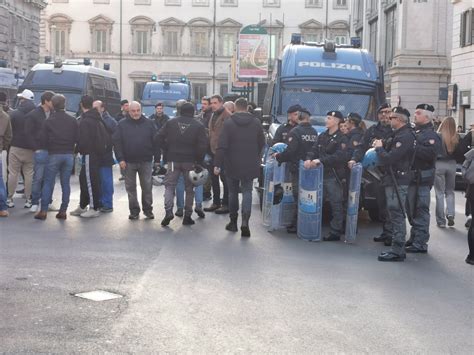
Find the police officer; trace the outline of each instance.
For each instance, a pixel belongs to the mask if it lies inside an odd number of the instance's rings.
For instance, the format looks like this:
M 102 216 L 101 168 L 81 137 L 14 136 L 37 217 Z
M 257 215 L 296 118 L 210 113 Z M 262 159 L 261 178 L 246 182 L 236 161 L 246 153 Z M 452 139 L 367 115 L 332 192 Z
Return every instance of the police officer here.
M 345 122 L 348 129 L 348 133 L 346 134 L 348 141 L 348 146 L 347 146 L 352 158 L 353 153 L 357 147 L 361 144 L 364 134 L 364 130 L 360 126 L 362 121 L 362 117 L 357 113 L 351 113 L 347 116 Z
M 274 137 L 272 141 L 272 145 L 279 143 L 287 143 L 288 134 L 292 129 L 298 125 L 298 114 L 302 108 L 301 106 L 297 104 L 289 107 L 287 111 L 288 116 L 288 120 L 286 124 L 281 124 L 276 131 Z
M 339 122 L 345 119 L 340 111 L 331 111 L 327 113 L 326 124 L 327 130 L 319 136 L 311 151 L 307 155 L 307 159 L 304 164 L 305 168 L 313 168 L 320 164 L 324 165 L 323 185 L 324 199 L 330 203 L 332 214 L 332 218 L 330 222 L 330 233 L 322 239 L 325 241 L 338 241 L 343 233 L 344 208 L 343 207 L 344 198 L 343 194 L 344 186 L 343 178 L 345 173 L 345 168 L 349 158 L 347 146 L 347 137 L 340 132 L 339 127 Z
M 434 131 L 433 120 L 434 106 L 427 104 L 420 104 L 416 107 L 415 114 L 415 127 L 416 143 L 415 156 L 412 167 L 413 171 L 413 179 L 410 184 L 408 193 L 409 211 L 411 215 L 411 225 L 410 238 L 405 249 L 408 253 L 427 253 L 428 248 L 430 213 L 429 209 L 431 200 L 430 191 L 434 183 L 436 158 L 441 148 L 441 142 L 438 134 Z
M 378 261 L 404 261 L 405 257 L 406 218 L 405 209 L 405 203 L 407 198 L 408 188 L 411 178 L 411 163 L 413 158 L 415 137 L 409 124 L 409 112 L 402 107 L 394 107 L 389 117 L 391 126 L 394 131 L 393 136 L 384 143 L 382 140 L 378 139 L 373 142 L 380 163 L 384 169 L 384 174 L 382 178 L 382 182 L 385 188 L 385 192 L 388 212 L 392 221 L 392 242 L 390 250 L 379 255 Z
M 275 155 L 276 160 L 280 163 L 286 162 L 290 162 L 290 169 L 292 184 L 292 192 L 295 201 L 298 201 L 298 193 L 299 161 L 304 159 L 315 143 L 317 139 L 317 133 L 310 123 L 310 119 L 311 113 L 305 108 L 298 107 L 297 115 L 299 124 L 289 132 L 287 140 L 288 142 L 288 146 L 286 150 L 281 153 Z M 297 233 L 297 210 L 296 208 L 293 218 L 292 225 L 287 228 L 288 233 Z
M 390 121 L 389 116 L 391 112 L 390 105 L 384 102 L 378 109 L 378 123 L 370 127 L 366 130 L 360 143 L 354 150 L 352 154 L 352 157 L 348 164 L 350 170 L 356 162 L 361 162 L 367 150 L 372 147 L 374 140 L 387 140 L 392 134 L 392 129 L 390 125 Z M 385 199 L 385 188 L 380 184 L 376 184 L 376 200 L 379 212 L 379 215 L 383 224 L 383 229 L 381 235 L 374 237 L 374 242 L 384 242 L 389 247 L 391 244 L 390 236 L 392 235 L 392 226 L 387 211 L 387 205 Z

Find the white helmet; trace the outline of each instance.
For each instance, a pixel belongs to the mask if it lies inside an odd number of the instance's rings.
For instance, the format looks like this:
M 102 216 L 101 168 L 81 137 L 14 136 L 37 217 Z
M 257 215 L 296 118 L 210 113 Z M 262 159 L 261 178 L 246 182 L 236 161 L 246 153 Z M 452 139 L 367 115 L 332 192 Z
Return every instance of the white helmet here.
M 209 175 L 208 170 L 199 165 L 195 165 L 193 169 L 189 171 L 188 176 L 189 179 L 194 186 L 199 186 L 204 184 L 207 180 Z

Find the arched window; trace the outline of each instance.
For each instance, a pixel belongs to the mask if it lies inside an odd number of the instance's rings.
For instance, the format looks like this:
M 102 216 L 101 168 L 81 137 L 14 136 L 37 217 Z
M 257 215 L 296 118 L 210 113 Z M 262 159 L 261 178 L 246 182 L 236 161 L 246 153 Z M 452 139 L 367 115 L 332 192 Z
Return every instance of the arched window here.
M 110 41 L 114 21 L 107 17 L 103 15 L 98 15 L 88 21 L 90 26 L 91 38 L 91 51 L 95 53 L 111 53 L 111 39 Z

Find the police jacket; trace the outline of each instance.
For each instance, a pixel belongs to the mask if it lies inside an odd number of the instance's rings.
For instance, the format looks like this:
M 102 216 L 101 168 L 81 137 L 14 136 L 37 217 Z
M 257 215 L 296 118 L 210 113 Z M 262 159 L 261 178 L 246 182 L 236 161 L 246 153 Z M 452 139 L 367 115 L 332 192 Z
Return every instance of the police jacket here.
M 315 159 L 319 159 L 324 166 L 324 177 L 341 178 L 345 176 L 345 169 L 350 156 L 347 147 L 347 137 L 339 130 L 332 134 L 330 134 L 328 130 L 327 130 L 320 135 L 310 151 L 307 155 L 307 159 L 311 160 Z
M 46 119 L 47 119 L 46 114 L 42 106 L 38 106 L 33 110 L 29 112 L 26 116 L 25 127 L 25 134 L 30 143 L 33 150 L 45 149 L 44 144 L 42 144 L 40 137 L 43 124 Z
M 150 162 L 154 159 L 159 162 L 160 152 L 154 145 L 154 138 L 156 131 L 152 121 L 142 115 L 137 121 L 133 119 L 128 115 L 119 122 L 116 130 L 113 136 L 113 142 L 115 155 L 118 161 L 123 161 L 133 163 Z
M 169 118 L 170 117 L 165 114 L 163 114 L 159 116 L 155 113 L 150 116 L 149 119 L 153 121 L 155 126 L 156 131 L 159 131 L 169 119 Z
M 78 151 L 83 155 L 90 155 L 92 154 L 102 156 L 106 151 L 108 146 L 110 146 L 110 137 L 106 129 L 99 112 L 95 109 L 90 109 L 82 114 L 79 123 L 79 132 Z
M 297 172 L 299 168 L 299 161 L 304 159 L 316 141 L 318 136 L 316 131 L 309 122 L 304 122 L 299 124 L 290 131 L 287 138 L 288 146 L 286 150 L 281 153 L 276 155 L 276 158 L 279 163 L 287 162 L 291 162 L 290 169 L 293 172 Z
M 376 150 L 380 163 L 384 168 L 385 174 L 383 178 L 383 184 L 386 186 L 393 186 L 394 184 L 391 175 L 392 171 L 394 177 L 397 181 L 397 185 L 408 185 L 411 180 L 411 166 L 413 159 L 414 153 L 415 137 L 411 128 L 408 124 L 407 124 L 393 132 L 392 136 L 386 140 L 383 147 L 376 148 Z
M 208 147 L 208 142 L 206 132 L 203 125 L 191 116 L 178 116 L 166 122 L 155 138 L 156 145 L 163 151 L 165 161 L 170 162 L 178 162 L 201 163 L 204 159 L 205 154 Z
M 363 129 L 359 127 L 356 127 L 349 132 L 348 132 L 346 136 L 348 141 L 348 143 L 347 147 L 350 153 L 350 157 L 352 157 L 354 152 L 362 142 L 363 137 L 364 133 Z
M 392 134 L 392 130 L 390 125 L 385 126 L 379 122 L 375 125 L 373 125 L 366 130 L 359 145 L 354 150 L 352 154 L 352 159 L 358 162 L 362 161 L 367 150 L 372 147 L 373 140 L 377 140 L 381 139 L 383 140 L 389 138 Z
M 288 123 L 282 124 L 280 125 L 276 131 L 274 136 L 272 140 L 272 145 L 276 144 L 277 143 L 288 143 L 287 141 L 289 132 L 295 127 L 295 126 L 287 122 Z
M 416 143 L 415 152 L 415 156 L 412 168 L 415 172 L 414 176 L 415 180 L 412 182 L 420 185 L 431 186 L 434 184 L 435 170 L 436 159 L 441 149 L 441 141 L 439 136 L 434 130 L 434 125 L 430 122 L 424 125 L 418 126 L 415 129 Z
M 49 154 L 73 154 L 78 140 L 79 127 L 76 118 L 68 114 L 64 110 L 60 110 L 51 113 L 50 117 L 44 122 L 41 133 L 41 138 L 42 144 Z
M 29 112 L 35 109 L 34 101 L 28 100 L 23 100 L 17 109 L 10 113 L 10 120 L 12 128 L 12 136 L 11 146 L 20 148 L 29 149 L 33 149 L 30 140 L 27 136 L 25 132 L 25 127 L 26 117 Z
M 226 176 L 236 179 L 253 179 L 260 176 L 261 153 L 265 143 L 264 133 L 260 121 L 251 114 L 247 112 L 236 112 L 225 122 L 220 136 L 214 163 L 218 167 L 224 167 Z

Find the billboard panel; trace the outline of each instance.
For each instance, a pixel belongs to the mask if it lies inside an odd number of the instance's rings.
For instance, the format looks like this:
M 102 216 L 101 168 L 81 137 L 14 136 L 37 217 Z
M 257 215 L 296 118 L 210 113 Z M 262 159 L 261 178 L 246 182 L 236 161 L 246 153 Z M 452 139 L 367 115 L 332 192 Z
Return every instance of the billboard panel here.
M 267 78 L 268 76 L 269 46 L 268 35 L 265 29 L 258 26 L 251 25 L 243 28 L 239 35 L 238 54 L 238 78 Z

